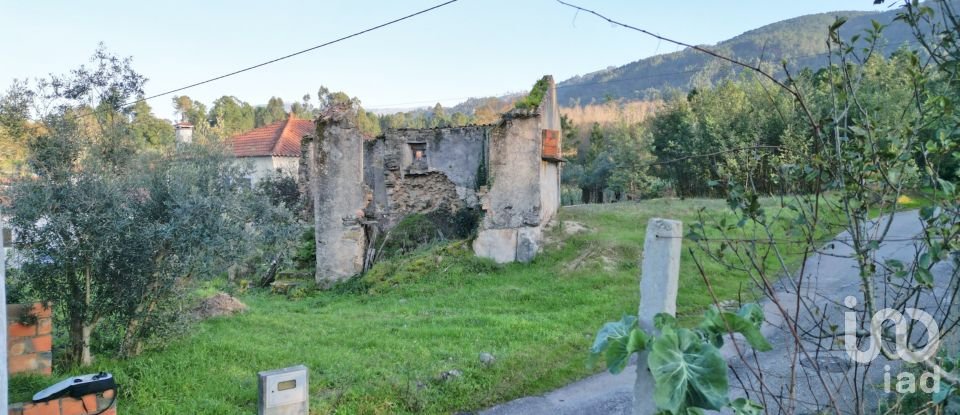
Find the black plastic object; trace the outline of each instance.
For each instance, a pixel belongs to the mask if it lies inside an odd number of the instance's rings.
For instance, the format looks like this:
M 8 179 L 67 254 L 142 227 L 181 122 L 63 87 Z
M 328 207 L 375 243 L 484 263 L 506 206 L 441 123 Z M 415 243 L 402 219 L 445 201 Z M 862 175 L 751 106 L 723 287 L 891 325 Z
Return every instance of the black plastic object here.
M 32 400 L 35 403 L 45 402 L 59 398 L 63 396 L 69 396 L 75 398 L 79 398 L 86 395 L 93 394 L 116 389 L 116 384 L 113 377 L 110 373 L 102 372 L 95 374 L 90 374 L 67 378 L 35 394 Z

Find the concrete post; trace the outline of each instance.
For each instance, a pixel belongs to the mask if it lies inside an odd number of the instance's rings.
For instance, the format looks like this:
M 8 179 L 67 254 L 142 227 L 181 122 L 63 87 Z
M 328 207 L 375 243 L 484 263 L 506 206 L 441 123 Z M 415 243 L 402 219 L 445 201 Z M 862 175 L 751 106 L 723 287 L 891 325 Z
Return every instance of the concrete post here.
M 653 218 L 648 221 L 642 259 L 640 289 L 641 299 L 639 307 L 638 325 L 648 333 L 655 333 L 653 321 L 655 314 L 665 312 L 675 316 L 682 240 L 682 222 L 658 218 Z M 653 399 L 655 383 L 647 367 L 648 352 L 641 352 L 638 357 L 636 380 L 634 390 L 634 415 L 651 415 L 656 413 L 656 406 Z

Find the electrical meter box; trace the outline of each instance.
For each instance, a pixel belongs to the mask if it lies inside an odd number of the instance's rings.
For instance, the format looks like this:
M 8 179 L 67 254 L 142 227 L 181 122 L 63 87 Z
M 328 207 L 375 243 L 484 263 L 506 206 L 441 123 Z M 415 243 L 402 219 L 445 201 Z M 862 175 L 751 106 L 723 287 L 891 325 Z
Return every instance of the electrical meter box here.
M 309 415 L 309 405 L 308 369 L 302 365 L 263 372 L 258 372 L 258 396 L 258 415 Z

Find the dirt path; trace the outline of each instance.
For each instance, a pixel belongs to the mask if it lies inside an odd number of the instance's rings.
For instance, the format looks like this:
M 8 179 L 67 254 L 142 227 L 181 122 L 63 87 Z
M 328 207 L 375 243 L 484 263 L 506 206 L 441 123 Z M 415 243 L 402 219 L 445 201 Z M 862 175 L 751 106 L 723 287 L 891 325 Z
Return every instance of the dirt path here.
M 876 405 L 881 391 L 855 383 L 853 373 L 867 370 L 868 384 L 877 385 L 883 381 L 884 365 L 890 365 L 894 378 L 899 364 L 879 359 L 868 367 L 854 366 L 840 346 L 833 344 L 833 350 L 823 351 L 830 345 L 815 328 L 835 325 L 842 331 L 845 308 L 843 301 L 848 296 L 859 298 L 859 280 L 855 261 L 849 257 L 853 250 L 845 242 L 850 236 L 844 232 L 807 261 L 803 278 L 799 285 L 797 275 L 777 283 L 780 308 L 768 299 L 764 303 L 767 321 L 762 330 L 774 347 L 772 351 L 758 354 L 756 360 L 749 356 L 747 364 L 739 358 L 732 342 L 727 341 L 722 351 L 733 370 L 730 377 L 731 395 L 749 394 L 754 401 L 763 401 L 769 413 L 811 413 L 827 408 L 832 400 L 846 412 L 852 411 L 856 396 L 862 396 L 867 406 Z M 482 411 L 484 415 L 522 414 L 527 415 L 632 414 L 632 390 L 635 378 L 635 368 L 631 365 L 619 375 L 598 374 L 540 396 L 525 397 Z M 895 259 L 910 262 L 919 248 L 916 241 L 910 240 L 922 231 L 917 211 L 899 213 L 893 216 L 887 240 L 878 251 L 880 259 Z M 934 268 L 935 290 L 917 297 L 917 307 L 937 316 L 945 312 L 944 299 L 953 268 L 942 263 Z M 790 316 L 797 309 L 798 285 L 801 301 L 797 320 L 800 328 L 808 333 L 802 338 L 807 350 L 821 349 L 820 353 L 794 353 L 795 339 L 783 322 L 780 309 L 788 310 Z M 763 386 L 746 375 L 750 371 L 757 373 L 758 369 L 764 378 Z M 791 394 L 788 388 L 792 376 L 796 378 L 798 387 Z M 811 367 L 819 364 L 825 369 L 819 377 Z M 886 301 L 890 301 L 897 293 L 888 291 Z M 875 226 L 885 226 L 887 221 L 879 221 Z

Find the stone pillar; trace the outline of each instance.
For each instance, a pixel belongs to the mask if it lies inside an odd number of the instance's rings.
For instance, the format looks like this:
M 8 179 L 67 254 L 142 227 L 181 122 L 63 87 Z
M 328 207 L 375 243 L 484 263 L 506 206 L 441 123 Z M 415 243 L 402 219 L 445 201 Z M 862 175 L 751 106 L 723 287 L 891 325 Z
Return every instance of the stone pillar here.
M 640 328 L 649 333 L 656 332 L 653 322 L 655 314 L 666 312 L 675 316 L 682 240 L 682 222 L 658 218 L 653 218 L 648 221 L 642 259 L 640 290 L 641 300 L 639 305 L 638 322 Z M 656 413 L 656 406 L 653 399 L 655 383 L 647 366 L 648 351 L 639 353 L 637 364 L 637 375 L 634 390 L 634 415 L 651 415 Z
M 304 155 L 309 158 L 310 190 L 314 213 L 316 248 L 316 280 L 319 285 L 326 288 L 337 282 L 362 272 L 366 239 L 362 225 L 364 202 L 363 167 L 363 136 L 357 127 L 355 110 L 348 108 L 335 108 L 318 118 L 316 139 L 309 143 Z

